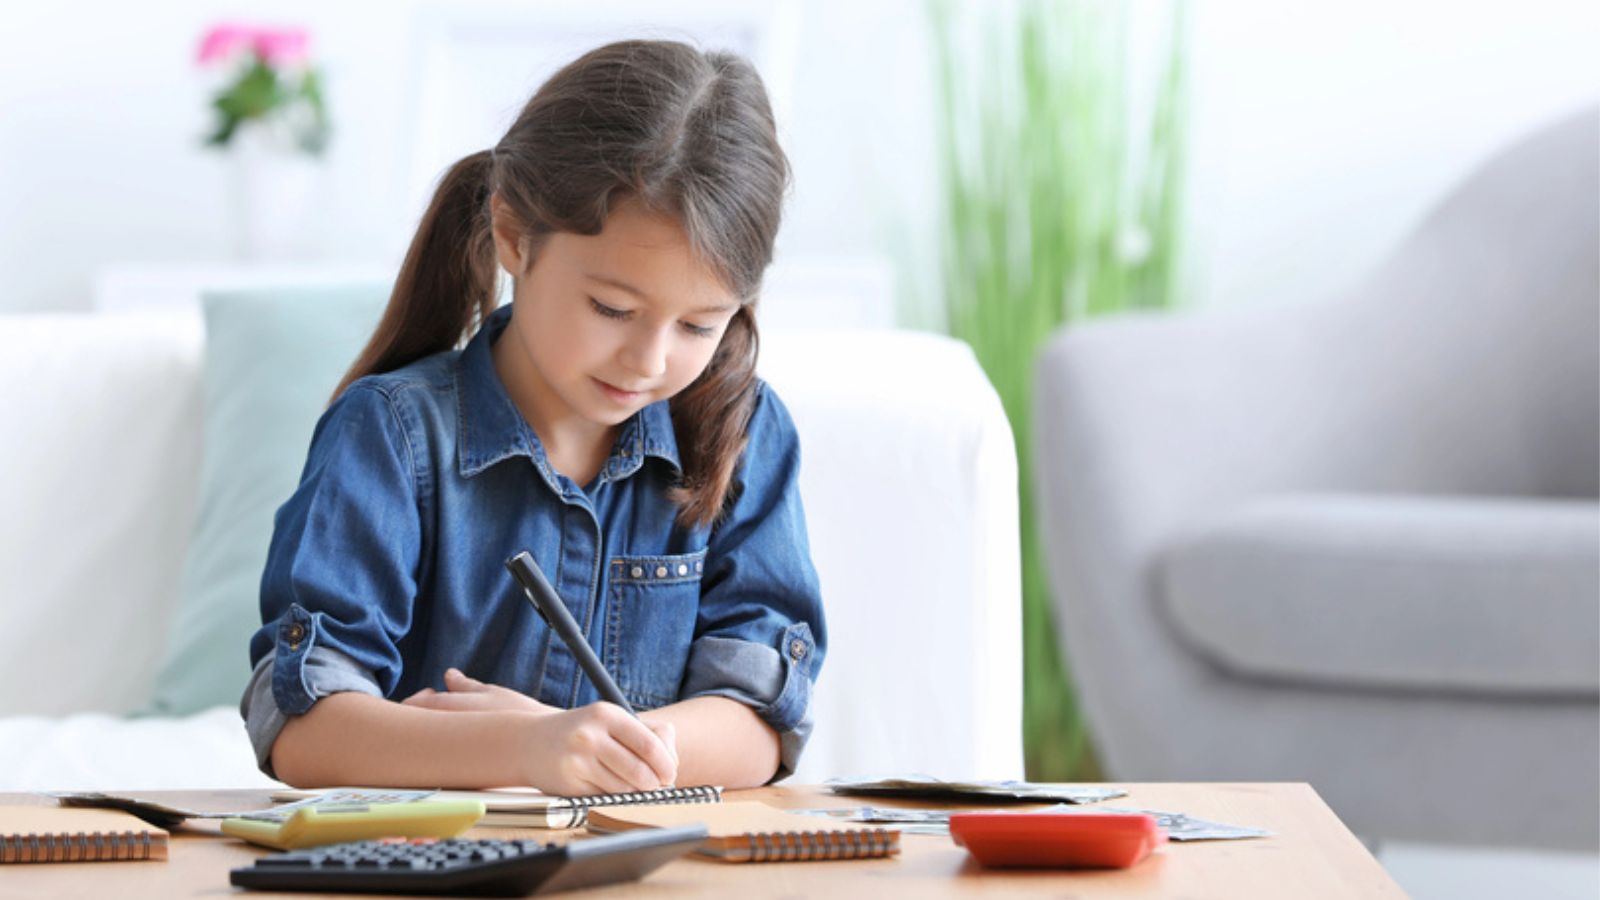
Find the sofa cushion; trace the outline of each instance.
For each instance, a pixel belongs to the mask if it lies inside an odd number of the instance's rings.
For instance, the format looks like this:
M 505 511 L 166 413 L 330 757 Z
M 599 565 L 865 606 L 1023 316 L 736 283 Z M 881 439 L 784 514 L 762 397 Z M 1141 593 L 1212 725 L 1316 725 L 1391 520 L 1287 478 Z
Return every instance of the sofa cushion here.
M 1600 507 L 1592 500 L 1534 500 L 1325 495 L 1266 499 L 1228 513 L 1174 545 L 1159 563 L 1160 596 L 1172 625 L 1188 645 L 1223 668 L 1244 676 L 1345 686 L 1590 697 L 1600 696 Z
M 158 673 L 150 712 L 183 715 L 218 705 L 236 705 L 249 678 L 248 639 L 260 625 L 259 587 L 276 511 L 296 487 L 312 432 L 335 387 L 374 329 L 387 298 L 386 284 L 339 287 L 261 289 L 208 293 L 203 299 L 205 327 L 203 455 L 197 517 L 184 565 L 179 603 L 169 625 L 166 654 Z
M 4 501 L 0 503 L 0 633 L 7 638 L 0 659 L 0 715 L 86 711 L 124 712 L 140 706 L 149 696 L 169 612 L 175 607 L 182 558 L 195 512 L 194 472 L 201 457 L 199 372 L 202 346 L 199 324 L 121 316 L 30 314 L 0 316 L 0 466 L 5 473 Z

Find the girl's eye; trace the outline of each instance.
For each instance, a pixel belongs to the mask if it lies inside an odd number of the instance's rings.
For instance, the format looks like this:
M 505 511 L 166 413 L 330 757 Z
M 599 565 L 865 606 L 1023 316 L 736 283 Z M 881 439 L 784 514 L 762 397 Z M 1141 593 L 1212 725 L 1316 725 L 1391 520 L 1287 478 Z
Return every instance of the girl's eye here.
M 590 296 L 589 301 L 594 311 L 608 318 L 624 320 L 632 317 L 632 312 L 611 307 L 601 303 Z M 715 335 L 716 328 L 699 326 L 684 321 L 681 325 L 687 333 L 695 337 L 708 338 Z
M 609 318 L 620 319 L 626 319 L 631 314 L 627 311 L 621 310 L 605 305 L 590 297 L 589 301 L 594 310 L 598 313 Z

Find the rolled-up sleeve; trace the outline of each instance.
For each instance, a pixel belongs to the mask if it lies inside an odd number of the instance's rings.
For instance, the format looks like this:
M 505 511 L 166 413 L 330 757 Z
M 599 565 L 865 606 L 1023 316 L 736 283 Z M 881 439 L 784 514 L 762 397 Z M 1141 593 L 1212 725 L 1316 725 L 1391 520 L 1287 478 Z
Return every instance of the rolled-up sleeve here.
M 253 636 L 249 647 L 253 676 L 240 705 L 259 758 L 266 771 L 272 743 L 288 717 L 306 713 L 319 698 L 344 689 L 390 696 L 402 673 L 398 643 L 411 627 L 422 539 L 414 456 L 405 430 L 390 397 L 380 389 L 356 383 L 327 410 L 317 425 L 299 488 L 278 511 L 261 585 L 260 602 L 263 625 Z
M 723 696 L 750 706 L 780 736 L 781 758 L 774 782 L 792 774 L 812 729 L 810 704 L 812 689 L 825 654 L 826 638 L 820 586 L 811 558 L 799 487 L 800 453 L 798 437 L 788 411 L 769 386 L 761 382 L 745 450 L 735 476 L 735 498 L 723 519 L 713 529 L 708 546 L 696 632 L 682 689 L 683 696 Z
M 275 658 L 269 655 L 258 662 L 241 700 L 240 711 L 260 769 L 270 777 L 277 777 L 271 763 L 271 752 L 278 735 L 288 721 L 288 717 L 276 702 L 272 686 Z M 318 647 L 305 656 L 301 674 L 313 701 L 337 692 L 358 692 L 381 697 L 379 687 L 369 672 L 344 653 L 325 647 Z

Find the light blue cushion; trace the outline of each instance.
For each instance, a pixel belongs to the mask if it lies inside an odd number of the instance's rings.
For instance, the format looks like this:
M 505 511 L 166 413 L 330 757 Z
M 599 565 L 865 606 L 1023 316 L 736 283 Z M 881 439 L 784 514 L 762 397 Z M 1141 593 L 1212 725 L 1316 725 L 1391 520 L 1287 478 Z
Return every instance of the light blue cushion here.
M 206 332 L 204 375 L 204 444 L 198 515 L 184 567 L 180 598 L 148 713 L 181 715 L 218 705 L 236 705 L 249 678 L 247 641 L 260 624 L 258 594 L 275 512 L 296 488 L 315 424 L 340 379 L 373 332 L 387 298 L 389 285 L 371 284 L 334 287 L 257 289 L 208 293 L 203 297 Z

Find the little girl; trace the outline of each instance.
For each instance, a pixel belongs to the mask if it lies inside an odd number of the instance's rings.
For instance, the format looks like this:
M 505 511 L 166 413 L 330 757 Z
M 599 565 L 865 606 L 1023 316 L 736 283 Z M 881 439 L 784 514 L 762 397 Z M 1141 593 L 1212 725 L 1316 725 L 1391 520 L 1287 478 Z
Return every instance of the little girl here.
M 759 785 L 791 773 L 810 732 L 809 700 L 825 648 L 823 613 L 798 491 L 799 444 L 788 411 L 756 374 L 755 300 L 772 251 L 789 174 L 760 77 L 744 59 L 671 42 L 627 41 L 598 48 L 563 68 L 536 92 L 499 144 L 451 166 L 421 221 L 381 322 L 316 427 L 299 488 L 278 512 L 260 593 L 264 624 L 249 644 L 254 671 L 241 708 L 262 769 L 292 784 L 457 787 L 528 785 L 563 795 L 646 790 L 675 784 Z M 529 550 L 638 714 L 605 702 L 502 564 Z M 512 277 L 513 302 L 496 309 L 498 266 Z

